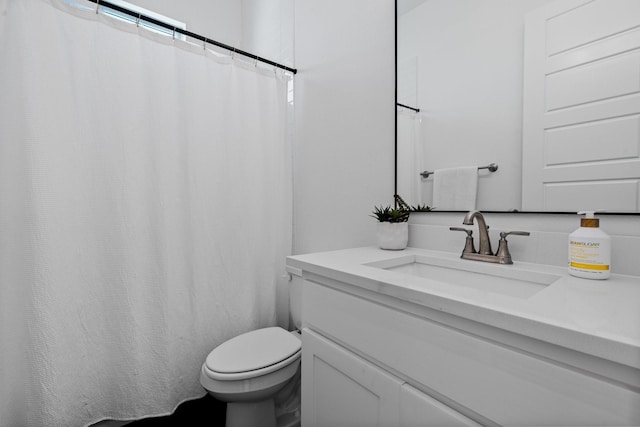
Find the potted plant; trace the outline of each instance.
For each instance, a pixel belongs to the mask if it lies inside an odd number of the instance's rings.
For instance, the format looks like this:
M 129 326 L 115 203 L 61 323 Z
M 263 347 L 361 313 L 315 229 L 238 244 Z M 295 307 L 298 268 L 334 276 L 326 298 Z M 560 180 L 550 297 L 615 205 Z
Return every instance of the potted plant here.
M 408 220 L 411 212 L 428 212 L 432 210 L 428 205 L 419 205 L 415 207 L 409 207 L 399 195 L 395 195 L 396 207 L 386 206 L 375 206 L 371 216 L 378 220 L 376 236 L 377 235 L 378 246 L 382 249 L 391 250 L 401 250 L 406 248 L 408 241 Z

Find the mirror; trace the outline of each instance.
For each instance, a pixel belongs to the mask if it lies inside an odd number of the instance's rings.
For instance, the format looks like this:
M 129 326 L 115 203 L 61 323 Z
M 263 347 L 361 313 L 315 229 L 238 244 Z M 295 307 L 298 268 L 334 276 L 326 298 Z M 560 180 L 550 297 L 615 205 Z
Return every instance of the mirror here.
M 419 172 L 458 167 L 499 165 L 495 173 L 487 169 L 478 169 L 476 208 L 483 211 L 575 212 L 579 210 L 603 209 L 610 212 L 640 213 L 640 51 L 636 36 L 640 22 L 640 2 L 626 1 L 616 2 L 617 6 L 604 0 L 397 0 L 397 78 L 396 191 L 411 205 L 426 204 L 443 211 L 433 203 L 435 174 L 420 178 Z M 595 16 L 609 26 L 601 29 L 584 23 Z M 630 75 L 629 83 L 607 84 L 603 82 L 620 80 L 617 76 Z

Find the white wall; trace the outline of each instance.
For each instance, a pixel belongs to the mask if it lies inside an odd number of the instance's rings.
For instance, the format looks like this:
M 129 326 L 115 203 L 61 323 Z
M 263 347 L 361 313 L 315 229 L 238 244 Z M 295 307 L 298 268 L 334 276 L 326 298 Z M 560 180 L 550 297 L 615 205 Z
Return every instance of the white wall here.
M 492 174 L 481 171 L 478 192 L 478 210 L 505 210 L 521 208 L 522 102 L 523 44 L 524 14 L 551 0 L 429 0 L 399 18 L 398 33 L 398 59 L 400 64 L 410 63 L 417 58 L 417 104 L 423 116 L 421 137 L 424 145 L 424 169 L 432 170 L 440 168 L 498 163 L 499 171 Z M 424 203 L 431 204 L 433 177 L 422 182 Z
M 393 203 L 394 155 L 394 0 L 302 0 L 295 3 L 295 55 L 298 72 L 295 82 L 296 134 L 294 149 L 294 254 L 375 244 L 375 220 L 368 216 L 376 205 Z
M 262 57 L 290 66 L 294 66 L 294 0 L 242 0 L 243 47 L 250 52 Z

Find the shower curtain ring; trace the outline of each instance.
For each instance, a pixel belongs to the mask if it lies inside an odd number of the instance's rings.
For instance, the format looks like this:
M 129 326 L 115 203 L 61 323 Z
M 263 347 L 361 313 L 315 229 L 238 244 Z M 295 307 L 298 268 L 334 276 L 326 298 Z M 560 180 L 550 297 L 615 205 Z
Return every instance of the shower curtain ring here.
M 174 41 L 176 37 L 176 27 L 173 27 L 173 30 L 172 37 Z
M 203 50 L 206 50 L 206 47 L 207 39 L 208 38 L 204 37 L 203 44 Z
M 99 12 L 100 0 L 97 0 L 96 3 L 96 8 L 95 13 L 98 14 Z
M 138 14 L 138 16 L 136 22 L 136 26 L 139 27 L 140 22 L 141 18 L 141 14 Z

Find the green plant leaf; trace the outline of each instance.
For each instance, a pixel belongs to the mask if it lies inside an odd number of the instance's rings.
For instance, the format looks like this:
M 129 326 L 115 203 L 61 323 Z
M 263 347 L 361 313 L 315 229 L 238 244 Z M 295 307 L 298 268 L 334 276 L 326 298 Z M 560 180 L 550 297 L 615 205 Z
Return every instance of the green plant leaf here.
M 410 211 L 413 212 L 431 212 L 433 209 L 429 206 L 425 204 L 423 205 L 418 204 L 417 206 L 411 206 Z
M 410 211 L 400 208 L 393 208 L 390 206 L 376 206 L 373 211 L 371 217 L 376 218 L 380 222 L 389 222 L 394 223 L 405 222 L 409 220 Z

